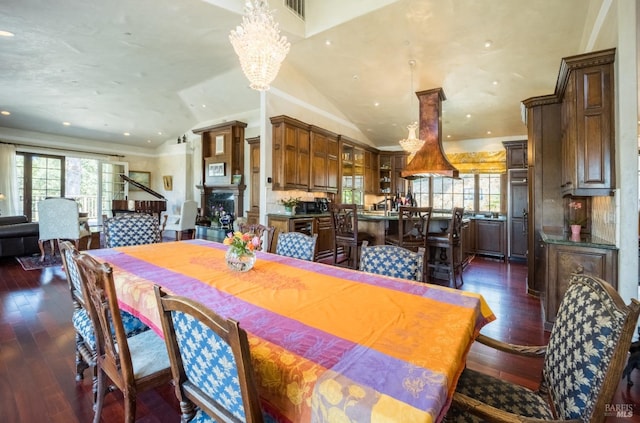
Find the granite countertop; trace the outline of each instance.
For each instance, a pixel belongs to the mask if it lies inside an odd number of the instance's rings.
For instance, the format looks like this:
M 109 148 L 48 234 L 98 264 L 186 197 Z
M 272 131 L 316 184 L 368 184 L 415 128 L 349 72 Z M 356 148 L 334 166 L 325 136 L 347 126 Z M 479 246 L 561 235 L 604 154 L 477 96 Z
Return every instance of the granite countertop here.
M 581 234 L 580 240 L 572 240 L 570 234 L 563 232 L 548 232 L 540 231 L 540 235 L 543 242 L 552 244 L 600 248 L 609 249 L 617 249 L 616 245 L 613 243 L 598 237 L 587 234 Z

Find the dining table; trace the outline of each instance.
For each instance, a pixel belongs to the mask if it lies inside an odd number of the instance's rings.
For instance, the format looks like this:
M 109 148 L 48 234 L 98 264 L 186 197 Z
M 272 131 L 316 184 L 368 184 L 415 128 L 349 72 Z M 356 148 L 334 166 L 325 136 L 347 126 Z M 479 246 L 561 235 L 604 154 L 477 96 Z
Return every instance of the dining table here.
M 226 246 L 221 243 L 198 239 L 145 245 L 92 250 L 85 253 L 111 265 L 120 307 L 141 319 L 162 336 L 162 328 L 153 287 L 156 283 L 169 293 L 195 300 L 225 318 L 234 318 L 247 333 L 252 365 L 263 410 L 279 422 L 440 422 L 446 414 L 470 348 L 482 327 L 496 318 L 480 294 L 394 278 L 258 251 L 255 266 L 245 273 L 228 269 L 225 260 Z

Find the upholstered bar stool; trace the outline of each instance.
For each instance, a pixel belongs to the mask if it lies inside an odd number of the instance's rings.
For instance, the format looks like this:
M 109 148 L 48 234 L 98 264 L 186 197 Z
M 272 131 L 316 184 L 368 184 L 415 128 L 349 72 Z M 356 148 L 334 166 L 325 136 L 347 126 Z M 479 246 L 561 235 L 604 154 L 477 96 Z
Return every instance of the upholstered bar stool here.
M 431 273 L 441 269 L 447 271 L 450 286 L 457 288 L 461 287 L 464 283 L 462 275 L 461 233 L 462 219 L 464 211 L 464 207 L 455 207 L 452 211 L 451 219 L 446 233 L 440 234 L 436 234 L 430 233 L 427 240 L 427 245 L 429 249 L 426 280 L 431 280 Z M 457 275 L 460 275 L 460 286 L 457 285 Z
M 371 234 L 359 231 L 358 228 L 357 205 L 353 204 L 332 204 L 331 209 L 334 237 L 333 265 L 340 265 L 354 269 L 358 269 L 359 265 L 359 249 L 365 240 L 371 243 L 374 238 Z M 344 251 L 340 261 L 338 259 L 338 251 L 339 247 Z M 346 266 L 342 264 L 346 262 Z

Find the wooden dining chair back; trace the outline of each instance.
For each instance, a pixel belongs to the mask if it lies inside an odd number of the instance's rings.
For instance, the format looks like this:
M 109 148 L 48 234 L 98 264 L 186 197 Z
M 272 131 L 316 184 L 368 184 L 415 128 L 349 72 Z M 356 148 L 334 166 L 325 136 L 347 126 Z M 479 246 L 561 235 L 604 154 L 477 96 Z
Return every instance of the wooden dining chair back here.
M 248 233 L 257 236 L 261 241 L 259 247 L 257 247 L 257 250 L 262 251 L 271 252 L 272 248 L 272 244 L 273 236 L 275 231 L 275 227 L 271 226 L 265 226 L 261 224 L 253 224 L 243 223 L 239 225 L 239 230 L 243 233 Z
M 605 281 L 595 277 L 581 274 L 573 274 L 568 282 L 568 288 L 561 304 L 547 346 L 533 347 L 512 345 L 481 335 L 477 340 L 491 347 L 516 355 L 532 357 L 544 357 L 542 381 L 538 390 L 533 391 L 512 383 L 468 369 L 464 370 L 456 388 L 451 409 L 446 417 L 446 421 L 463 421 L 494 420 L 500 417 L 500 421 L 529 421 L 524 418 L 544 420 L 599 423 L 604 421 L 620 381 L 640 312 L 640 302 L 633 298 L 627 306 L 615 289 Z
M 73 306 L 72 323 L 75 331 L 76 377 L 78 381 L 84 379 L 84 371 L 88 368 L 93 368 L 93 382 L 94 396 L 97 392 L 96 349 L 95 333 L 92 322 L 86 307 L 83 295 L 82 280 L 76 263 L 79 253 L 73 244 L 67 241 L 61 241 L 60 246 L 62 262 L 69 288 Z M 136 317 L 125 311 L 120 310 L 125 333 L 127 338 L 150 329 L 149 327 Z
M 149 214 L 143 213 L 127 213 L 108 218 L 103 221 L 103 228 L 105 240 L 105 247 L 110 248 L 128 246 L 149 244 L 161 242 L 161 234 L 159 224 L 157 218 Z
M 95 405 L 94 423 L 99 423 L 109 381 L 123 392 L 125 404 L 125 422 L 131 423 L 135 421 L 137 393 L 167 384 L 171 379 L 170 365 L 165 343 L 155 332 L 149 330 L 130 337 L 126 336 L 118 304 L 111 266 L 100 263 L 87 254 L 80 254 L 72 259 L 76 264 L 82 281 L 83 295 L 95 333 L 97 378 L 97 399 Z
M 464 207 L 453 207 L 452 213 L 446 233 L 430 233 L 427 240 L 428 254 L 428 259 L 426 277 L 425 281 L 430 281 L 432 273 L 436 273 L 442 270 L 447 273 L 450 286 L 457 288 L 461 287 L 464 283 L 462 273 L 462 249 L 461 234 L 463 221 Z M 457 284 L 458 276 L 460 280 L 460 285 Z
M 51 255 L 55 254 L 55 248 L 54 241 L 66 240 L 70 240 L 74 242 L 75 246 L 79 249 L 80 239 L 90 237 L 91 233 L 87 230 L 85 225 L 80 225 L 79 208 L 78 203 L 72 199 L 66 198 L 47 198 L 38 202 L 39 244 L 41 255 L 40 261 L 44 261 L 45 257 L 45 252 L 44 243 L 50 240 L 51 250 Z
M 333 253 L 333 265 L 341 265 L 346 262 L 345 266 L 354 269 L 358 269 L 359 257 L 359 250 L 364 240 L 372 242 L 373 238 L 370 234 L 359 230 L 358 223 L 357 206 L 354 204 L 334 204 L 331 205 L 331 211 L 333 227 L 334 244 Z
M 193 421 L 240 422 L 253 423 L 262 422 L 263 418 L 249 352 L 249 346 L 246 333 L 235 320 L 223 318 L 203 305 L 184 297 L 168 295 L 157 284 L 154 288 L 160 313 L 165 340 L 170 360 L 174 383 L 181 410 L 183 422 Z
M 424 269 L 425 251 L 424 247 L 419 247 L 417 253 L 402 247 L 391 245 L 380 245 L 368 246 L 368 241 L 363 241 L 361 248 L 360 270 L 365 272 L 421 282 L 423 279 Z
M 427 249 L 427 244 L 428 234 L 432 211 L 432 207 L 416 207 L 402 206 L 399 208 L 398 221 L 398 233 L 394 235 L 385 236 L 385 243 L 405 248 L 417 252 L 420 247 Z
M 283 232 L 278 235 L 276 249 L 276 254 L 289 257 L 310 261 L 314 261 L 318 234 L 314 234 L 310 236 L 299 232 Z

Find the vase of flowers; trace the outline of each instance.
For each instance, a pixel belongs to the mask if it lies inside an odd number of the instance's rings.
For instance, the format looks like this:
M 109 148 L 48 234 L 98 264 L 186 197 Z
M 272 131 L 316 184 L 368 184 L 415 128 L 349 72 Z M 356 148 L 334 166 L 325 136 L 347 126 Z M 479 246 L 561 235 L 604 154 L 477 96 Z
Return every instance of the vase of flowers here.
M 286 213 L 293 215 L 295 215 L 295 211 L 296 207 L 300 202 L 300 198 L 288 197 L 290 198 L 280 200 L 280 202 L 285 208 Z
M 224 239 L 223 243 L 229 247 L 225 255 L 225 260 L 228 268 L 235 271 L 245 272 L 253 268 L 256 260 L 255 250 L 260 244 L 260 240 L 256 235 L 245 233 L 239 232 L 230 232 Z
M 581 210 L 583 205 L 583 203 L 579 201 L 571 201 L 568 203 L 569 211 L 569 225 L 572 239 L 578 238 L 579 240 L 582 227 L 582 225 L 586 222 L 586 218 Z

